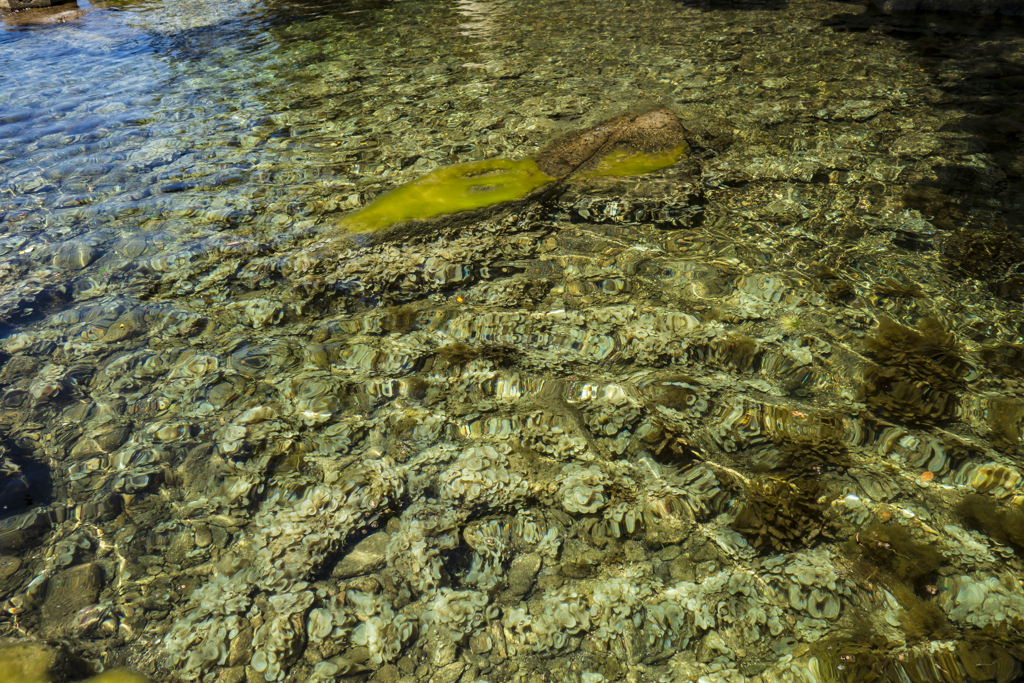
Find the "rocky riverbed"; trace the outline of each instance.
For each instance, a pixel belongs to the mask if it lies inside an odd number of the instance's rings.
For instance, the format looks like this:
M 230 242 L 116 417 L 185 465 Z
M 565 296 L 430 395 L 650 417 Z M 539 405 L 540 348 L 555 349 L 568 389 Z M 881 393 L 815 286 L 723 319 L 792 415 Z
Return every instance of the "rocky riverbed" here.
M 55 642 L 93 671 L 124 666 L 158 681 L 701 681 L 1015 681 L 1021 676 L 1024 386 L 1021 89 L 1024 31 L 1014 19 L 882 14 L 846 3 L 557 2 L 504 2 L 218 5 L 130 5 L 91 11 L 79 22 L 4 34 L 5 60 L 36 80 L 35 89 L 1 85 L 0 158 L 9 170 L 2 184 L 0 459 L 0 634 L 19 643 Z M 383 193 L 450 164 L 531 157 L 560 137 L 618 115 L 663 107 L 678 119 L 688 152 L 678 163 L 645 174 L 565 179 L 551 192 L 381 233 L 356 233 L 346 221 Z M 70 46 L 64 56 L 44 52 L 56 35 Z

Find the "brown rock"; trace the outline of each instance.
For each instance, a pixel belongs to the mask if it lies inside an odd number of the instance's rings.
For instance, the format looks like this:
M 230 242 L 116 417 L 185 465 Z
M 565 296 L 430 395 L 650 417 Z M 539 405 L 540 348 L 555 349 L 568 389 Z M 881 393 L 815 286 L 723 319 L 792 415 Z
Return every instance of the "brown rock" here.
M 42 611 L 43 620 L 42 629 L 47 635 L 62 635 L 69 629 L 76 614 L 83 608 L 96 603 L 103 583 L 103 571 L 97 564 L 89 563 L 70 568 L 58 574 L 49 581 Z
M 673 581 L 694 581 L 696 573 L 694 564 L 690 555 L 687 554 L 678 556 L 669 562 L 669 573 Z
M 371 683 L 398 683 L 401 678 L 401 671 L 394 664 L 384 664 L 371 678 Z
M 448 665 L 438 670 L 430 679 L 431 683 L 453 683 L 458 680 L 462 673 L 465 666 L 464 662 L 459 661 Z
M 382 531 L 371 535 L 359 542 L 333 569 L 332 576 L 336 578 L 346 578 L 368 574 L 384 566 L 385 560 L 385 551 L 389 538 L 389 534 Z
M 598 567 L 604 558 L 604 554 L 596 549 L 591 548 L 584 543 L 576 539 L 570 539 L 564 546 L 560 570 L 562 575 L 571 578 L 586 578 Z
M 486 633 L 479 633 L 471 637 L 469 643 L 471 651 L 475 654 L 479 655 L 488 653 L 493 647 L 493 639 Z
M 244 668 L 243 664 L 251 659 L 253 653 L 252 646 L 252 642 L 254 633 L 252 626 L 246 625 L 241 629 L 236 637 L 232 639 L 229 648 L 229 654 L 227 662 L 228 667 Z
M 15 574 L 20 568 L 22 563 L 19 558 L 12 556 L 0 555 L 0 580 L 5 579 Z
M 663 152 L 679 147 L 685 143 L 684 130 L 678 118 L 668 109 L 657 109 L 637 115 L 624 115 L 610 119 L 583 131 L 569 134 L 557 139 L 538 154 L 537 165 L 547 176 L 560 177 L 587 170 L 612 151 L 623 150 L 652 153 Z
M 196 547 L 203 548 L 208 547 L 212 542 L 212 534 L 209 527 L 204 524 L 195 524 L 195 543 Z

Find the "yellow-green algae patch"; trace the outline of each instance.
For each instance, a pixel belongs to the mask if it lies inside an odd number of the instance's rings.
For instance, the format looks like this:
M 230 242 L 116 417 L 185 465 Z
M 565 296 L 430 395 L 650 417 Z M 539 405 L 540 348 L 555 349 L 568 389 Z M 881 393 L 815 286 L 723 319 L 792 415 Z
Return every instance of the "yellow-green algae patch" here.
M 0 681 L 11 683 L 49 683 L 50 679 L 49 673 L 52 656 L 47 649 L 33 646 L 28 644 L 17 644 L 0 648 Z
M 518 199 L 555 180 L 538 169 L 535 159 L 531 157 L 519 160 L 497 159 L 459 164 L 437 169 L 380 197 L 366 207 L 343 220 L 340 226 L 355 231 L 370 231 L 408 220 L 430 218 L 438 215 L 460 212 Z
M 605 155 L 596 162 L 593 167 L 582 173 L 579 177 L 625 176 L 643 174 L 666 168 L 676 163 L 686 156 L 689 146 L 685 143 L 670 150 L 662 152 L 640 152 L 629 150 L 615 150 Z

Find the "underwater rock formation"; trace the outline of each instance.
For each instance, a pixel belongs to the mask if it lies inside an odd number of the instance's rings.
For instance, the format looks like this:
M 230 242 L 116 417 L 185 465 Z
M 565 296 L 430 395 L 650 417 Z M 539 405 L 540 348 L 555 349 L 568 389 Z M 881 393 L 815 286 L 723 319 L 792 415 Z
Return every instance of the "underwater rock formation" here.
M 409 221 L 430 219 L 436 216 L 464 212 L 536 196 L 534 192 L 553 182 L 571 175 L 587 178 L 641 174 L 661 169 L 678 162 L 688 151 L 683 128 L 678 118 L 668 109 L 661 108 L 639 114 L 617 116 L 585 130 L 565 135 L 552 142 L 534 158 L 516 160 L 495 159 L 443 167 L 385 194 L 362 209 L 344 218 L 339 225 L 343 230 L 359 232 L 379 230 Z M 482 214 L 473 214 L 473 220 L 481 218 Z
M 617 116 L 585 130 L 565 135 L 552 142 L 537 155 L 537 165 L 547 175 L 558 178 L 576 173 L 592 176 L 613 175 L 630 175 L 654 171 L 677 162 L 687 151 L 685 133 L 679 120 L 669 109 L 659 108 L 642 114 Z

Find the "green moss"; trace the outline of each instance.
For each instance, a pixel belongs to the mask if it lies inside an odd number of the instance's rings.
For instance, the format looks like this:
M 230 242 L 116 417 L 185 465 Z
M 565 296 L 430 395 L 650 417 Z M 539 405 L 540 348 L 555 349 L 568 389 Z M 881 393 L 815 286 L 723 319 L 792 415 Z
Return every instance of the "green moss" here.
M 616 150 L 609 153 L 602 158 L 589 170 L 580 175 L 584 178 L 611 176 L 618 176 L 637 175 L 651 172 L 668 167 L 676 163 L 685 156 L 688 151 L 688 145 L 683 144 L 669 150 L 660 152 L 643 152 L 631 150 Z
M 876 295 L 880 297 L 893 298 L 926 298 L 927 294 L 919 284 L 913 282 L 901 281 L 890 277 L 875 285 L 873 289 Z
M 945 639 L 953 636 L 955 631 L 946 615 L 933 599 L 924 600 L 907 586 L 900 584 L 895 584 L 889 587 L 891 592 L 903 608 L 898 617 L 905 638 L 908 643 Z
M 821 438 L 807 439 L 792 438 L 774 445 L 774 449 L 780 454 L 780 468 L 786 469 L 792 477 L 817 477 L 826 469 L 846 469 L 853 465 L 845 444 L 825 434 Z
M 906 327 L 888 318 L 881 318 L 874 335 L 864 338 L 867 349 L 883 366 L 893 366 L 904 370 L 915 379 L 923 381 L 934 387 L 947 390 L 959 386 L 967 367 L 961 356 L 962 347 L 953 334 L 945 330 L 941 323 L 933 318 L 924 318 L 919 321 L 917 330 Z
M 874 569 L 872 578 L 882 580 L 889 585 L 906 584 L 916 589 L 922 589 L 928 580 L 939 568 L 944 561 L 940 552 L 932 546 L 915 540 L 906 528 L 898 525 L 877 524 L 858 532 L 854 537 L 844 545 L 844 549 L 850 556 L 864 560 Z
M 459 164 L 437 169 L 380 197 L 361 210 L 343 219 L 341 227 L 354 231 L 371 231 L 409 220 L 430 218 L 438 215 L 456 213 L 522 198 L 532 191 L 555 180 L 541 171 L 532 157 L 516 161 L 499 159 Z
M 964 520 L 968 526 L 987 535 L 998 543 L 1012 547 L 1018 552 L 1024 552 L 1024 511 L 1015 505 L 1001 506 L 990 497 L 978 494 L 974 494 L 965 497 L 957 506 L 956 511 Z
M 965 227 L 959 227 L 944 241 L 943 256 L 947 266 L 950 270 L 962 272 L 972 277 L 989 281 L 990 288 L 1018 263 L 1024 260 L 1024 238 L 1008 230 L 1004 226 L 996 225 L 985 229 L 977 230 Z M 993 293 L 1000 294 L 994 287 Z
M 866 681 L 879 681 L 888 679 L 876 677 L 887 666 L 893 644 L 873 629 L 865 614 L 855 615 L 849 633 L 832 635 L 810 645 L 810 655 L 817 659 L 819 677 L 822 683 L 862 683 Z
M 998 444 L 1020 449 L 1024 437 L 1024 428 L 1022 428 L 1022 419 L 1024 419 L 1024 403 L 1006 400 L 990 399 L 988 407 L 988 422 Z
M 887 641 L 883 636 L 873 632 L 870 625 L 865 622 L 865 626 L 855 626 L 856 632 L 843 636 L 833 636 L 810 645 L 810 654 L 817 659 L 818 679 L 822 683 L 891 683 L 912 681 L 916 683 L 951 683 L 1009 681 L 1018 667 L 1017 658 L 1001 644 L 993 641 L 991 634 L 966 632 L 953 649 L 902 648 L 899 643 Z
M 769 553 L 786 552 L 814 546 L 833 537 L 831 525 L 824 515 L 827 505 L 818 501 L 824 492 L 821 482 L 804 479 L 791 482 L 766 477 L 763 481 L 753 481 L 745 483 L 745 498 L 739 506 L 731 527 L 745 536 L 753 547 L 759 552 Z
M 962 388 L 968 367 L 961 356 L 963 348 L 954 335 L 946 330 L 939 321 L 932 318 L 921 319 L 916 330 L 904 326 L 890 319 L 881 318 L 874 335 L 865 338 L 866 351 L 880 363 L 880 367 L 873 367 L 865 369 L 861 397 L 871 408 L 880 410 L 895 419 L 923 422 L 940 422 L 951 418 L 955 413 L 959 399 L 957 394 Z

